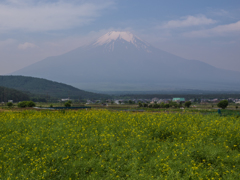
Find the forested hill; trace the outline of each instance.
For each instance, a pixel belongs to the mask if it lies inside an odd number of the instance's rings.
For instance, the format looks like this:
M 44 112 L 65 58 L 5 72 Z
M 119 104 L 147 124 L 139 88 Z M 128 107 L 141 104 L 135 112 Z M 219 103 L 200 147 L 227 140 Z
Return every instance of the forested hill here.
M 56 98 L 68 98 L 66 97 L 77 99 L 104 99 L 109 98 L 109 96 L 95 93 L 93 93 L 78 89 L 72 86 L 48 80 L 39 78 L 22 76 L 0 76 L 0 86 L 2 86 L 15 89 L 26 92 L 29 92 L 33 94 L 47 95 Z
M 7 102 L 9 100 L 13 100 L 15 102 L 21 101 L 28 100 L 30 99 L 29 95 L 25 93 L 14 89 L 3 87 L 0 86 L 0 102 Z

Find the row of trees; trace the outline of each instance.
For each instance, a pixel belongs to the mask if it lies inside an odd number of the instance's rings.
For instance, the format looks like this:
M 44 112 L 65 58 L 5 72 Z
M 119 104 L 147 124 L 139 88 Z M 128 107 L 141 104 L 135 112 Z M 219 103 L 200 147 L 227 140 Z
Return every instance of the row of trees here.
M 159 104 L 156 103 L 152 104 L 143 103 L 139 102 L 139 107 L 143 107 L 154 108 L 171 108 L 169 107 L 175 108 L 179 108 L 184 106 L 188 108 L 190 107 L 191 103 L 191 101 L 186 101 L 184 104 L 180 102 L 180 103 L 170 101 L 169 103 L 165 103 L 163 102 Z
M 152 104 L 143 103 L 139 102 L 139 107 L 157 108 L 171 108 L 169 107 L 175 108 L 179 108 L 184 106 L 188 108 L 191 106 L 191 101 L 186 101 L 184 104 L 180 102 L 181 103 L 174 102 L 170 101 L 172 102 L 166 103 L 163 102 L 159 104 L 156 103 Z M 228 105 L 228 100 L 223 100 L 221 101 L 216 105 L 220 108 L 225 109 Z M 238 108 L 236 105 L 236 109 Z
M 30 107 L 34 107 L 37 105 L 32 101 L 24 101 L 20 102 L 16 105 L 21 108 Z

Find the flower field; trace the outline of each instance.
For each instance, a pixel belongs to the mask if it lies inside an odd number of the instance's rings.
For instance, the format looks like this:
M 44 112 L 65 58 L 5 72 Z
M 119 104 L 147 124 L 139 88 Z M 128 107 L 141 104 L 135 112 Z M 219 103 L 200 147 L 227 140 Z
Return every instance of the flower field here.
M 223 117 L 216 115 L 186 114 L 145 113 L 115 112 L 104 110 L 82 110 L 80 111 L 44 111 L 0 112 L 0 179 L 73 179 L 169 179 L 240 179 L 240 118 L 235 116 Z

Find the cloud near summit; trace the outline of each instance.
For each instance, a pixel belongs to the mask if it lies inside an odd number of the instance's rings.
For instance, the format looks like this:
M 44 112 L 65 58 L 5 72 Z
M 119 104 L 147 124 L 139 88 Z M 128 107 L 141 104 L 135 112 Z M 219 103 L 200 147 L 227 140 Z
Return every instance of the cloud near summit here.
M 201 16 L 191 16 L 183 17 L 179 20 L 171 20 L 166 23 L 162 26 L 160 27 L 163 28 L 178 28 L 194 26 L 205 25 L 213 24 L 217 22 L 216 21 L 212 19 L 208 18 L 203 15 L 199 15 Z
M 203 37 L 220 36 L 224 36 L 229 35 L 240 34 L 240 21 L 237 21 L 237 22 L 229 24 L 221 25 L 215 27 L 210 29 L 201 30 L 189 32 L 184 34 L 187 37 Z
M 0 2 L 0 30 L 3 31 L 15 30 L 34 31 L 41 31 L 58 30 L 67 29 L 84 25 L 94 21 L 97 17 L 101 16 L 101 12 L 106 9 L 111 7 L 114 3 L 110 0 L 88 1 L 77 1 L 73 0 L 65 1 L 60 0 L 54 1 L 45 1 L 13 0 L 8 0 Z

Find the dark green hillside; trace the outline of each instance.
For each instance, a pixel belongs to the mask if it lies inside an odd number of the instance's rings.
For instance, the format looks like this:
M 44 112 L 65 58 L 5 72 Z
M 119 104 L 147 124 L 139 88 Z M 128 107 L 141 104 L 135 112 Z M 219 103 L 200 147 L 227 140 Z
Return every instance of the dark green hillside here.
M 0 85 L 0 102 L 7 102 L 9 100 L 13 100 L 15 102 L 21 101 L 28 100 L 30 99 L 29 95 L 20 91 L 17 90 L 4 87 L 1 87 Z
M 102 99 L 109 98 L 109 96 L 85 91 L 78 89 L 69 85 L 48 80 L 39 78 L 20 76 L 0 76 L 0 86 L 2 86 L 19 90 L 32 93 L 32 94 L 47 95 L 54 98 L 68 98 L 66 97 L 77 99 Z

